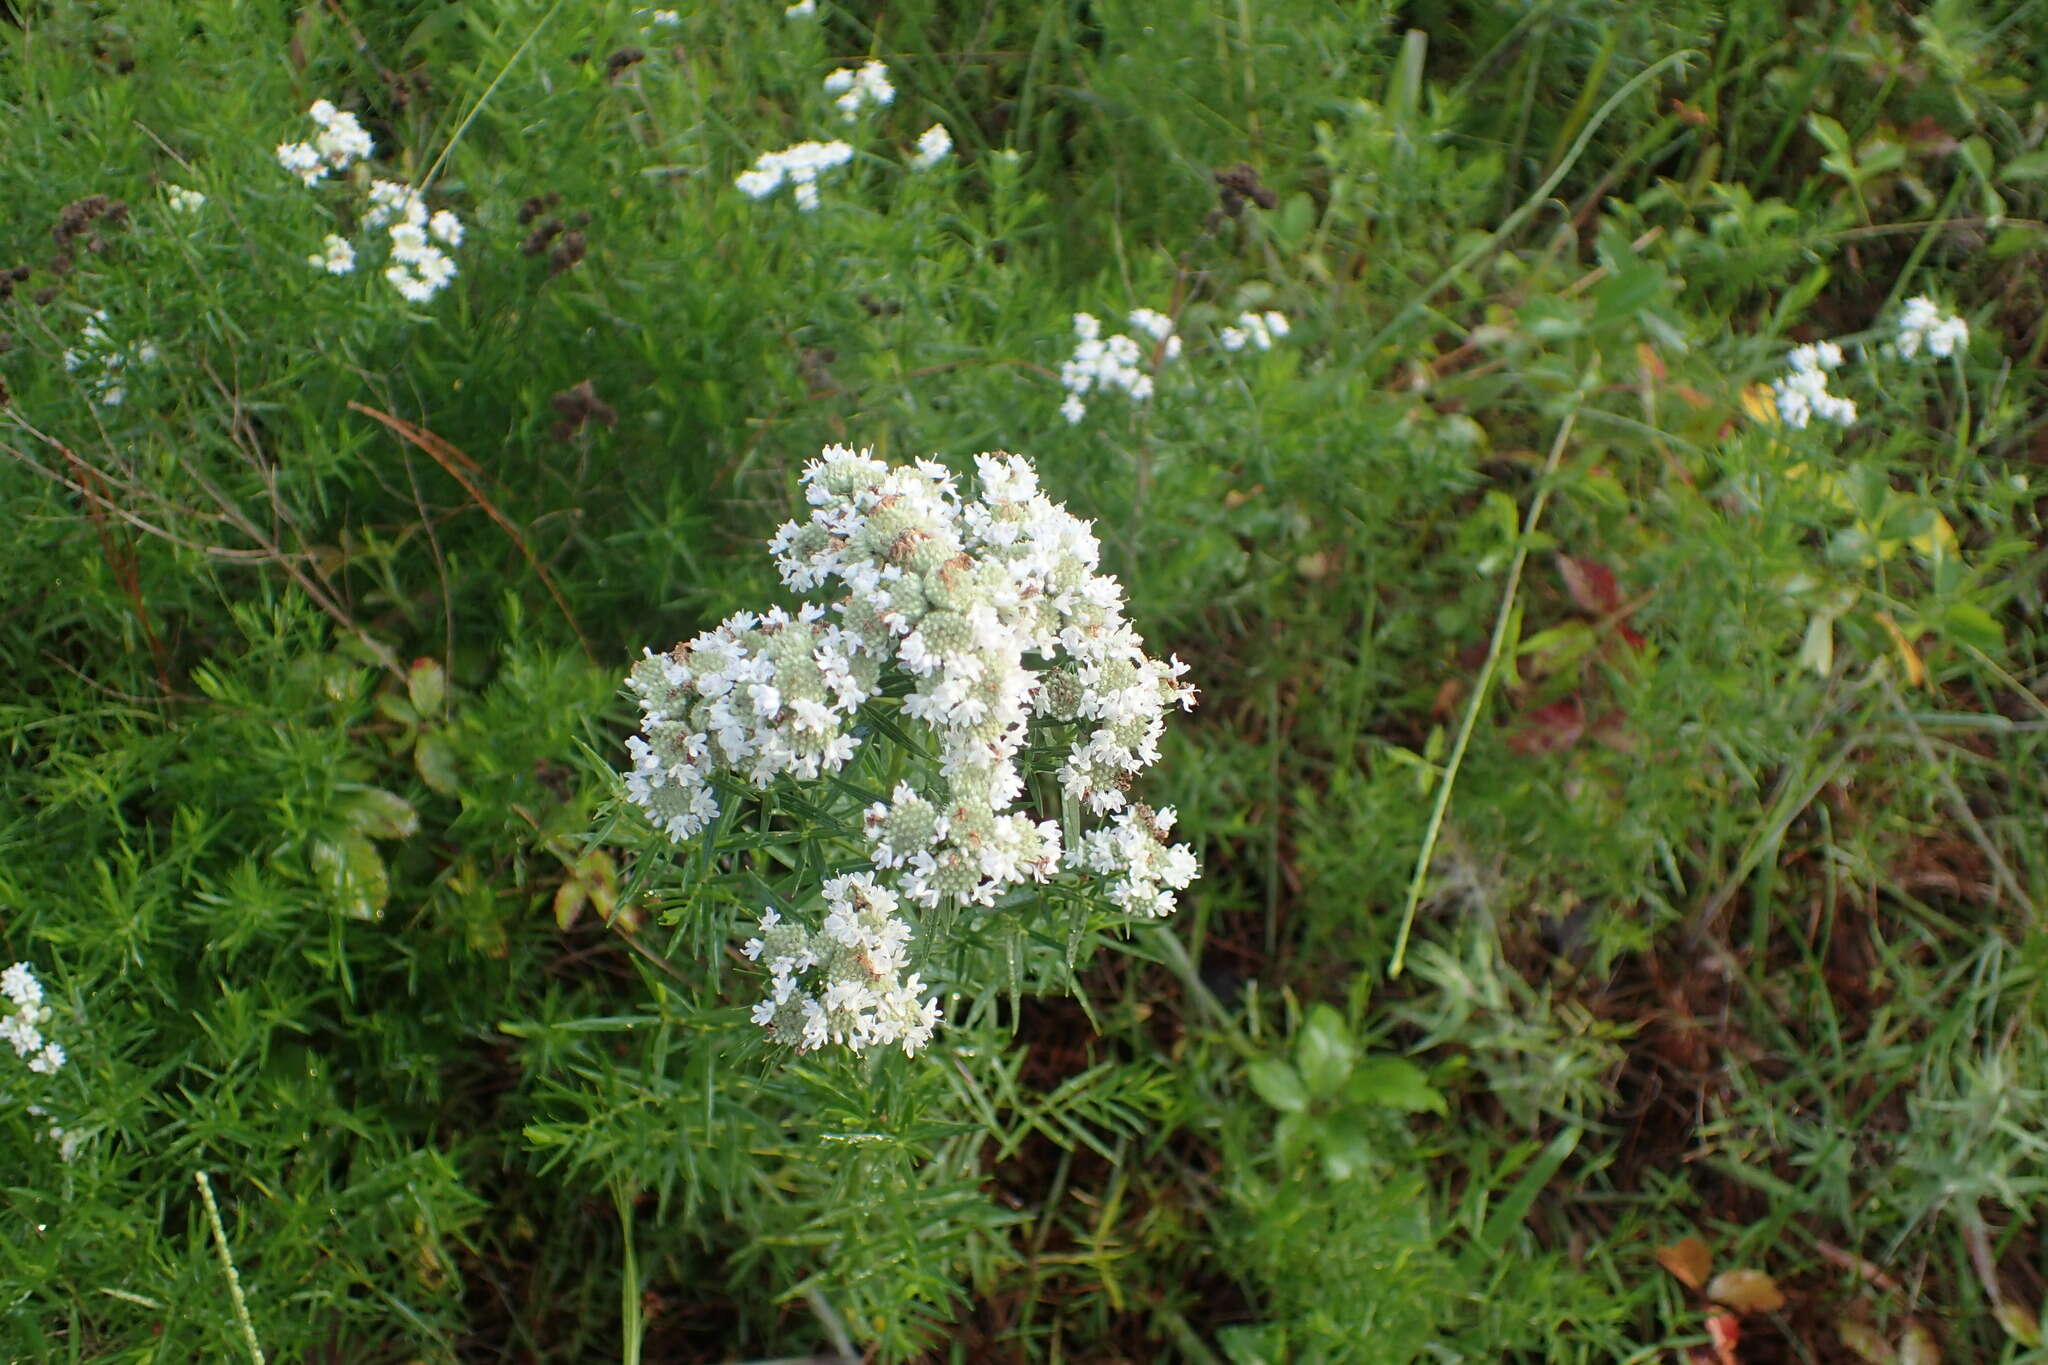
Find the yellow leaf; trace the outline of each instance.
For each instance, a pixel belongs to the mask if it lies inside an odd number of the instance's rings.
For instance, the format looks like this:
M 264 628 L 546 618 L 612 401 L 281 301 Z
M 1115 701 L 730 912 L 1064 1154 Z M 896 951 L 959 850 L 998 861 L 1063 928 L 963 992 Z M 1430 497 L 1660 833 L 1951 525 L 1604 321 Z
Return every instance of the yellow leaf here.
M 1892 638 L 1906 671 L 1909 684 L 1916 687 L 1925 686 L 1927 679 L 1925 667 L 1910 641 L 1887 613 L 1879 612 L 1875 616 Z
M 1778 417 L 1774 394 L 1770 386 L 1762 383 L 1748 385 L 1740 394 L 1741 407 L 1752 419 L 1760 424 L 1776 425 Z
M 1654 1254 L 1659 1264 L 1691 1289 L 1698 1290 L 1706 1283 L 1711 1267 L 1712 1253 L 1698 1237 L 1688 1237 L 1675 1244 L 1657 1248 Z
M 1909 543 L 1922 557 L 1930 561 L 1946 557 L 1953 557 L 1957 551 L 1957 540 L 1951 525 L 1944 516 L 1937 512 L 1929 529 L 1919 535 L 1912 537 Z
M 1741 1313 L 1776 1311 L 1785 1305 L 1786 1297 L 1767 1273 L 1749 1269 L 1732 1269 L 1715 1276 L 1705 1290 L 1709 1298 Z

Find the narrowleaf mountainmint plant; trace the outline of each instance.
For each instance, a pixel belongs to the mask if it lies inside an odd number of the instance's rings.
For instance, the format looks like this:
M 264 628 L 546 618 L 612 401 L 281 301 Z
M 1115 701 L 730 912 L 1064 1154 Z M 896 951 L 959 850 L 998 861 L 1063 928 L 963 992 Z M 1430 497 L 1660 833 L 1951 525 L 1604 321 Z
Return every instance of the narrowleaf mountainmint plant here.
M 912 1055 L 930 1039 L 940 1008 L 908 965 L 909 909 L 992 905 L 1020 883 L 1099 878 L 1107 902 L 1132 916 L 1164 917 L 1199 871 L 1191 850 L 1168 841 L 1175 813 L 1130 801 L 1133 778 L 1156 759 L 1167 711 L 1195 704 L 1182 661 L 1151 659 L 1123 614 L 1121 585 L 1096 571 L 1100 548 L 1089 526 L 1043 496 L 1030 462 L 1009 453 L 977 455 L 978 496 L 965 497 L 947 468 L 927 459 L 899 467 L 832 445 L 803 471 L 810 517 L 784 524 L 768 544 L 786 586 L 832 600 L 738 614 L 668 654 L 647 654 L 627 678 L 644 714 L 625 781 L 628 796 L 677 843 L 698 837 L 720 812 L 719 786 L 815 780 L 843 769 L 874 732 L 862 723 L 864 707 L 896 705 L 922 755 L 905 754 L 913 774 L 860 816 L 870 869 L 825 882 L 823 923 L 814 931 L 769 908 L 743 952 L 770 970 L 771 988 L 752 1016 L 777 1040 L 805 1051 L 835 1042 L 854 1050 L 896 1044 Z M 1067 820 L 1039 819 L 1026 800 L 1026 757 L 1055 771 Z

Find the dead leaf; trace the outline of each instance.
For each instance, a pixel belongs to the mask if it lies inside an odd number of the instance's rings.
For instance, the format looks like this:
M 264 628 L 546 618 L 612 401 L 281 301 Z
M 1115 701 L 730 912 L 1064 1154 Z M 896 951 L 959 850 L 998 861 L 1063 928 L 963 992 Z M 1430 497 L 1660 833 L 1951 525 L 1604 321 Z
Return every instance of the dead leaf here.
M 1706 1325 L 1719 1365 L 1740 1365 L 1738 1350 L 1740 1335 L 1740 1321 L 1732 1315 L 1720 1314 L 1709 1319 Z
M 1875 616 L 1891 637 L 1905 667 L 1909 684 L 1915 687 L 1925 686 L 1927 679 L 1926 670 L 1917 652 L 1904 633 L 1887 613 L 1877 612 Z
M 1698 1237 L 1689 1236 L 1674 1244 L 1657 1248 L 1654 1254 L 1658 1263 L 1689 1288 L 1697 1291 L 1704 1288 L 1711 1270 L 1712 1253 Z
M 1452 717 L 1464 693 L 1464 683 L 1458 678 L 1448 678 L 1440 686 L 1432 702 L 1431 715 L 1439 720 L 1447 720 Z
M 1523 727 L 1507 738 L 1507 745 L 1512 752 L 1528 756 L 1551 754 L 1570 750 L 1585 733 L 1585 719 L 1582 703 L 1574 696 L 1527 713 Z
M 1777 1311 L 1785 1305 L 1786 1297 L 1767 1273 L 1750 1269 L 1732 1269 L 1715 1276 L 1706 1289 L 1707 1297 L 1740 1313 Z
M 1568 593 L 1575 604 L 1593 617 L 1607 617 L 1622 607 L 1623 599 L 1613 572 L 1598 561 L 1561 554 L 1557 558 L 1558 569 Z
M 1842 1345 L 1859 1359 L 1870 1365 L 1896 1365 L 1897 1354 L 1882 1334 L 1869 1324 L 1846 1318 L 1837 1321 L 1837 1332 Z
M 1930 1331 L 1916 1322 L 1908 1325 L 1900 1339 L 1897 1359 L 1899 1365 L 1941 1365 L 1942 1354 Z

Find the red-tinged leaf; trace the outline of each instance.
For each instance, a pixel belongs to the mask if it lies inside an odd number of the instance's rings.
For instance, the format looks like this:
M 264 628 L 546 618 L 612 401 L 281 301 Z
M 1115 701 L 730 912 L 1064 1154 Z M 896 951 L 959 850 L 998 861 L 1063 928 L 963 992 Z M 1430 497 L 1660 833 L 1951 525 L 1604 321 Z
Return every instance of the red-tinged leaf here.
M 1764 1272 L 1752 1269 L 1737 1268 L 1725 1271 L 1715 1277 L 1705 1290 L 1709 1298 L 1740 1313 L 1777 1311 L 1785 1305 L 1786 1298 L 1771 1276 Z
M 1610 710 L 1592 722 L 1588 729 L 1589 736 L 1608 749 L 1622 753 L 1635 753 L 1639 749 L 1636 737 L 1628 728 L 1624 717 L 1619 710 Z
M 1616 613 L 1624 603 L 1614 572 L 1597 561 L 1560 554 L 1557 558 L 1558 569 L 1569 596 L 1580 609 L 1597 618 Z
M 1654 1254 L 1657 1262 L 1689 1288 L 1698 1291 L 1706 1285 L 1711 1269 L 1712 1252 L 1699 1237 L 1689 1236 L 1674 1244 L 1657 1248 Z
M 1718 1314 L 1708 1320 L 1707 1328 L 1719 1365 L 1741 1365 L 1738 1349 L 1741 1334 L 1739 1320 L 1731 1314 Z
M 1643 635 L 1624 623 L 1617 623 L 1617 629 L 1620 635 L 1631 648 L 1637 650 L 1643 649 L 1647 643 L 1646 639 Z
M 1667 370 L 1661 358 L 1653 347 L 1647 342 L 1638 343 L 1636 350 L 1639 369 L 1652 385 L 1661 385 L 1667 376 Z
M 1526 713 L 1524 725 L 1507 739 L 1510 751 L 1527 756 L 1534 756 L 1564 752 L 1578 743 L 1586 728 L 1583 707 L 1577 696 Z

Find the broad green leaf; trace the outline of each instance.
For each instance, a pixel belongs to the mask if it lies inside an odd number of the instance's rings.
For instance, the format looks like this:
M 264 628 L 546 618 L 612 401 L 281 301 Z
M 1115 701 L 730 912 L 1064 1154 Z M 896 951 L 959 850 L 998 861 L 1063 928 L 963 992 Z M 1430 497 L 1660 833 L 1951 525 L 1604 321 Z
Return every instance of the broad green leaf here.
M 1371 1166 L 1374 1149 L 1365 1131 L 1354 1121 L 1338 1118 L 1317 1126 L 1316 1141 L 1325 1174 L 1334 1182 L 1346 1181 L 1367 1172 Z
M 421 734 L 414 750 L 414 764 L 422 779 L 431 790 L 443 795 L 453 794 L 459 785 L 460 775 L 453 747 L 445 737 L 437 732 L 429 732 Z
M 1253 1088 L 1268 1104 L 1284 1113 L 1295 1114 L 1307 1110 L 1309 1096 L 1293 1066 L 1282 1060 L 1267 1058 L 1253 1062 L 1248 1069 L 1248 1077 Z
M 2028 181 L 2048 177 L 2048 147 L 2018 156 L 2005 164 L 2000 173 L 2000 178 L 2010 182 Z
M 1342 1017 L 1327 1004 L 1318 1004 L 1311 1009 L 1295 1045 L 1295 1059 L 1303 1083 L 1310 1096 L 1329 1100 L 1340 1094 L 1351 1072 L 1358 1051 Z
M 360 833 L 349 833 L 334 839 L 316 839 L 311 844 L 310 855 L 313 866 L 323 883 L 350 917 L 363 920 L 378 920 L 389 898 L 389 879 L 383 860 L 370 840 Z
M 1404 1112 L 1447 1112 L 1443 1096 L 1430 1085 L 1423 1070 L 1403 1057 L 1375 1055 L 1365 1059 L 1354 1068 L 1346 1094 L 1353 1103 L 1398 1109 Z
M 1997 620 L 1985 609 L 1970 603 L 1956 603 L 1945 609 L 1939 618 L 1940 630 L 1950 638 L 1989 653 L 2002 649 L 2004 642 L 2003 629 Z
M 406 839 L 417 833 L 419 826 L 417 813 L 410 803 L 396 794 L 379 788 L 365 788 L 356 793 L 346 809 L 345 818 L 355 830 L 374 839 Z
M 414 661 L 407 674 L 407 687 L 411 705 L 422 718 L 432 719 L 441 715 L 446 695 L 446 674 L 441 665 L 433 659 L 422 658 Z

